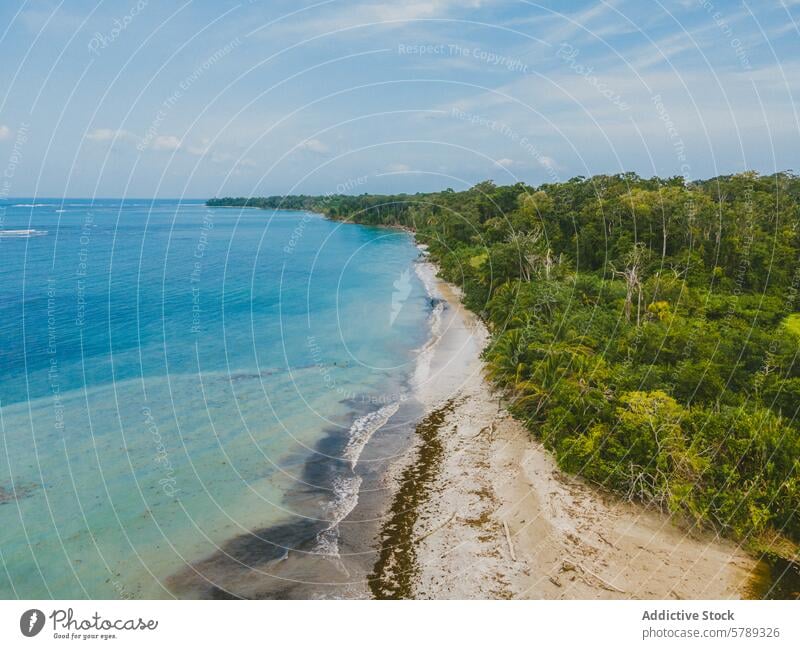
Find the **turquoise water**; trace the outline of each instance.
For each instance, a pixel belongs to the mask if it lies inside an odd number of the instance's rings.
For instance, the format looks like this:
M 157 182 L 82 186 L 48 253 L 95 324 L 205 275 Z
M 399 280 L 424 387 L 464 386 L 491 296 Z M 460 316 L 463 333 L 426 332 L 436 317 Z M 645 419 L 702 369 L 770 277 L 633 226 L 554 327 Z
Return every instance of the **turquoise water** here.
M 323 485 L 303 485 L 303 468 L 330 430 L 365 432 L 353 423 L 383 419 L 371 414 L 403 397 L 417 350 L 427 340 L 430 300 L 412 268 L 418 252 L 408 234 L 333 222 L 308 213 L 205 208 L 200 201 L 11 200 L 0 206 L 0 341 L 0 597 L 65 598 L 170 597 L 165 578 L 243 532 L 292 519 L 287 493 L 318 488 L 325 499 L 337 497 Z

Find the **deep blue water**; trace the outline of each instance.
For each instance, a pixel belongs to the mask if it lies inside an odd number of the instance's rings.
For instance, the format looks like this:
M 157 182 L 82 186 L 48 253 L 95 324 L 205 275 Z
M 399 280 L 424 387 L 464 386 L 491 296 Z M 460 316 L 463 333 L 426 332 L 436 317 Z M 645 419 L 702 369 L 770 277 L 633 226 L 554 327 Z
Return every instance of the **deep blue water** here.
M 418 252 L 409 236 L 395 231 L 334 223 L 309 213 L 206 208 L 200 201 L 142 200 L 11 199 L 0 205 L 2 232 L 0 241 L 0 597 L 110 597 L 169 596 L 163 580 L 172 571 L 213 551 L 225 538 L 293 516 L 285 497 L 299 482 L 303 465 L 327 429 L 347 430 L 370 408 L 354 409 L 354 404 L 385 404 L 398 400 L 413 369 L 414 352 L 427 339 L 428 298 L 412 267 Z M 34 236 L 13 236 L 12 230 L 38 230 Z

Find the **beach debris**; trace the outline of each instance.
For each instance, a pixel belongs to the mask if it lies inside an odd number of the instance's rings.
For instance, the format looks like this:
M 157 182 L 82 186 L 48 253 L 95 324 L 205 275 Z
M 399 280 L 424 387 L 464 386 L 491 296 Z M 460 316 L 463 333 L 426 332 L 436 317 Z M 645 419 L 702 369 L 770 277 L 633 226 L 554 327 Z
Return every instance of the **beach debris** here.
M 571 562 L 567 560 L 563 560 L 565 561 L 562 561 L 561 570 L 562 572 L 575 571 L 577 568 L 577 566 Z
M 489 441 L 492 442 L 494 441 L 494 437 L 496 430 L 496 425 L 494 421 L 492 421 L 489 426 L 483 427 L 478 433 L 473 436 L 473 438 L 479 438 L 477 437 L 487 436 Z
M 549 576 L 549 581 L 553 584 L 558 587 L 562 587 L 562 583 L 560 581 L 557 576 Z
M 507 523 L 504 519 L 502 522 L 507 542 L 512 560 L 515 561 L 517 560 L 513 546 L 509 528 Z
M 601 583 L 606 589 L 614 591 L 621 593 L 626 593 L 626 591 L 605 580 L 595 573 L 585 568 L 582 568 L 585 572 L 593 577 Z
M 444 449 L 440 434 L 449 416 L 460 402 L 451 398 L 431 412 L 417 424 L 415 431 L 418 442 L 415 459 L 403 469 L 399 479 L 399 489 L 394 496 L 386 518 L 381 528 L 378 556 L 371 572 L 367 578 L 371 592 L 376 599 L 407 599 L 415 597 L 415 581 L 419 571 L 413 533 L 424 509 L 428 506 L 435 481 L 439 475 Z
M 590 576 L 599 583 L 604 589 L 621 593 L 625 593 L 627 592 L 604 579 L 578 562 L 571 561 L 566 559 L 562 561 L 561 568 L 561 572 L 580 572 Z M 570 578 L 574 581 L 574 575 Z M 588 582 L 584 576 L 583 580 Z
M 596 531 L 595 533 L 600 540 L 606 544 L 611 547 L 616 548 L 616 546 L 605 538 L 600 532 Z
M 455 510 L 448 519 L 438 526 L 419 536 L 414 539 L 414 543 L 418 543 L 442 529 L 452 522 L 456 515 Z
M 607 590 L 613 591 L 625 594 L 627 592 L 604 579 L 598 575 L 581 564 L 576 564 L 577 568 L 582 572 L 590 576 L 600 583 L 601 587 Z

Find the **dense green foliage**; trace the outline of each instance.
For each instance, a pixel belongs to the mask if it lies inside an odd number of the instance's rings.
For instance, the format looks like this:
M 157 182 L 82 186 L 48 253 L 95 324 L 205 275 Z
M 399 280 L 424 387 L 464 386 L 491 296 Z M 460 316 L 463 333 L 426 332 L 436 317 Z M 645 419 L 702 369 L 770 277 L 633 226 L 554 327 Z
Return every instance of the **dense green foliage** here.
M 316 210 L 333 218 L 412 228 L 440 266 L 443 277 L 462 286 L 468 306 L 483 316 L 493 335 L 485 354 L 489 376 L 508 396 L 511 410 L 554 452 L 561 466 L 622 494 L 785 556 L 795 554 L 800 540 L 800 425 L 797 419 L 800 397 L 798 289 L 800 282 L 800 180 L 788 172 L 765 177 L 750 173 L 691 183 L 679 178 L 645 180 L 633 174 L 576 178 L 561 184 L 497 186 L 487 180 L 464 192 L 387 196 L 272 197 L 265 199 L 221 199 L 209 204 Z

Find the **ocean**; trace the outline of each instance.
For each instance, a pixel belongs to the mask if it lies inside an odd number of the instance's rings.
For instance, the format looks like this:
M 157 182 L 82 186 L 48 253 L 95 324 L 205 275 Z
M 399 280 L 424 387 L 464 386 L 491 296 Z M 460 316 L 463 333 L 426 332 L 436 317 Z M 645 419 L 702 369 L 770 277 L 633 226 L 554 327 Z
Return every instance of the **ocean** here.
M 376 430 L 390 440 L 395 429 L 401 438 L 415 413 L 412 387 L 430 332 L 435 302 L 417 269 L 420 252 L 410 235 L 399 231 L 333 222 L 311 213 L 206 207 L 200 200 L 9 199 L 0 205 L 0 426 L 0 598 L 156 598 L 237 595 L 194 566 L 210 566 L 220 553 L 241 567 L 235 548 L 244 548 L 247 567 L 279 565 L 294 552 L 328 563 L 342 560 L 340 521 L 355 508 L 369 462 L 375 472 L 389 461 L 384 452 L 363 454 Z M 178 576 L 188 571 L 200 579 L 190 587 Z

